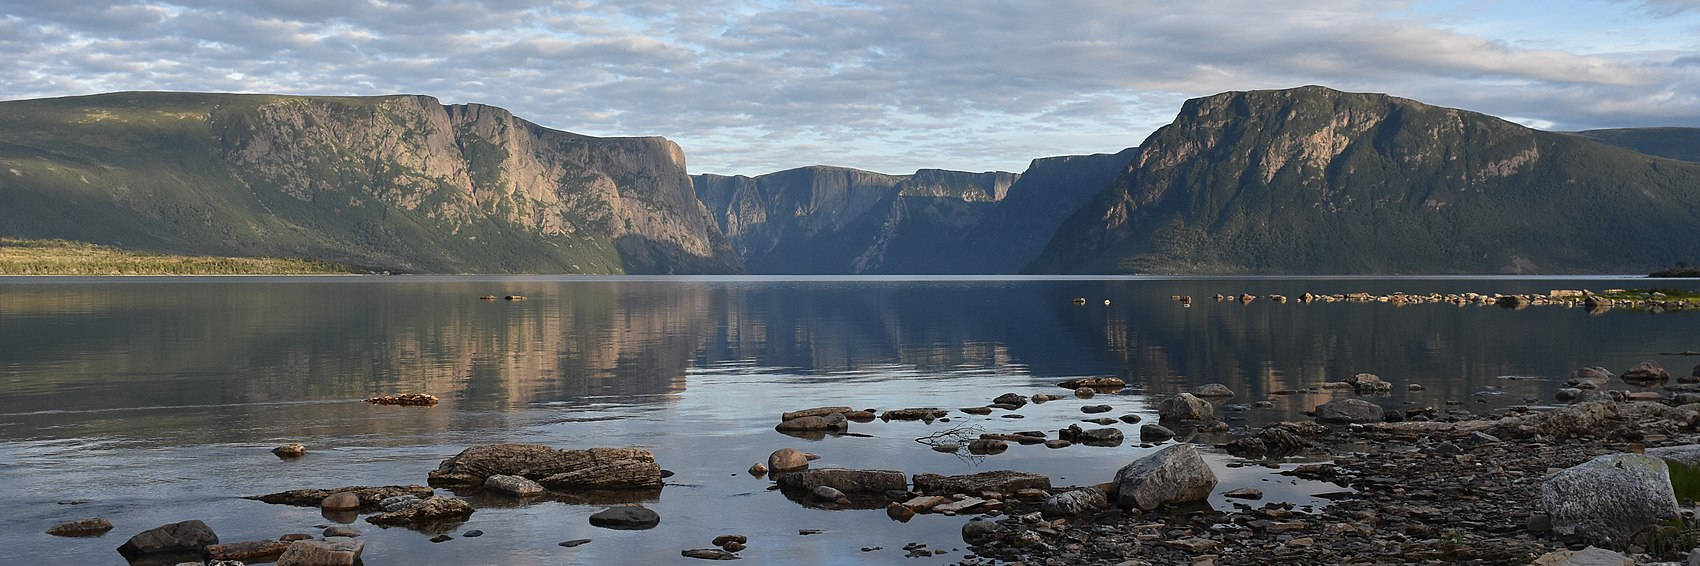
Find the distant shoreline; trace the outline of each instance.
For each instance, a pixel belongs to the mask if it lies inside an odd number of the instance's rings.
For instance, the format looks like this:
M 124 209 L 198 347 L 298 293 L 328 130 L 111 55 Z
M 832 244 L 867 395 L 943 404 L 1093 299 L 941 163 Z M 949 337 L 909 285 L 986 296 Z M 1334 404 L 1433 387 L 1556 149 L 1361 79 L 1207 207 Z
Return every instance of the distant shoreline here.
M 256 257 L 195 256 L 136 251 L 95 244 L 62 240 L 29 240 L 0 238 L 0 276 L 92 276 L 115 277 L 150 276 L 241 276 L 264 275 L 356 275 L 364 273 L 350 266 L 322 260 Z

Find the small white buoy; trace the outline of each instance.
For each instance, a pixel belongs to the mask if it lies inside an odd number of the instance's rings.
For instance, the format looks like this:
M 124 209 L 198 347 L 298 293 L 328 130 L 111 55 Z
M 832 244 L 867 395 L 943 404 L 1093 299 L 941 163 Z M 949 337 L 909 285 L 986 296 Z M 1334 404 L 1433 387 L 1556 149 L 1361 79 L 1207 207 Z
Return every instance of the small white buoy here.
M 1107 299 L 1106 298 L 1103 302 L 1103 303 L 1105 306 L 1109 306 L 1111 304 L 1111 300 Z

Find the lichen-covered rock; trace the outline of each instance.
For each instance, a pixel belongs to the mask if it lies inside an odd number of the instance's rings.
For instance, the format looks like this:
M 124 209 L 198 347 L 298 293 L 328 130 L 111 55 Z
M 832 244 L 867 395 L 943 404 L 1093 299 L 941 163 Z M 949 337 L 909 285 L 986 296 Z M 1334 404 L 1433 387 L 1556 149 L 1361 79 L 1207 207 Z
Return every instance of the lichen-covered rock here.
M 321 540 L 303 540 L 291 542 L 283 554 L 277 559 L 276 566 L 351 566 L 360 563 L 364 545 L 361 539 L 349 537 L 327 537 Z
M 905 491 L 908 487 L 907 477 L 901 471 L 891 470 L 872 470 L 828 468 L 806 470 L 782 475 L 777 480 L 781 488 L 802 491 L 811 491 L 822 485 L 829 486 L 847 494 L 882 494 L 888 491 Z
M 1385 411 L 1378 405 L 1359 399 L 1347 398 L 1334 400 L 1316 407 L 1314 412 L 1317 421 L 1328 423 L 1367 423 L 1382 422 L 1385 417 Z
M 1575 535 L 1592 544 L 1607 546 L 1625 546 L 1634 535 L 1660 520 L 1677 516 L 1677 503 L 1664 459 L 1642 454 L 1608 454 L 1561 471 L 1544 481 L 1541 487 L 1542 506 L 1551 520 L 1552 530 L 1559 535 Z
M 431 484 L 464 485 L 480 485 L 491 475 L 515 475 L 536 481 L 548 488 L 562 490 L 587 489 L 651 489 L 662 487 L 661 471 L 650 451 L 636 448 L 594 448 L 586 450 L 557 450 L 548 446 L 532 444 L 494 444 L 470 447 L 455 456 L 445 460 L 429 476 Z
M 378 526 L 401 526 L 423 530 L 428 530 L 441 526 L 463 522 L 475 512 L 474 508 L 463 500 L 438 496 L 432 496 L 414 505 L 408 506 L 392 512 L 388 512 L 368 517 L 367 521 Z
M 1122 507 L 1152 510 L 1166 504 L 1206 500 L 1218 481 L 1208 465 L 1191 445 L 1179 444 L 1165 448 L 1131 463 L 1118 471 L 1114 479 L 1115 502 Z
M 1181 393 L 1161 401 L 1158 406 L 1158 413 L 1161 421 L 1199 421 L 1211 419 L 1214 413 L 1214 407 L 1210 402 L 1189 393 Z
M 913 479 L 914 491 L 925 494 L 979 494 L 983 492 L 994 492 L 1010 494 L 1022 489 L 1050 489 L 1051 483 L 1049 476 L 1033 473 L 1003 470 L 964 475 L 916 474 Z
M 1053 517 L 1078 515 L 1099 510 L 1108 506 L 1108 500 L 1103 492 L 1095 488 L 1087 488 L 1068 491 L 1049 496 L 1041 503 L 1040 510 L 1044 515 Z
M 133 536 L 117 549 L 122 556 L 133 561 L 138 557 L 160 554 L 200 553 L 206 546 L 220 543 L 217 535 L 204 522 L 197 520 L 190 520 L 161 526 L 145 531 Z

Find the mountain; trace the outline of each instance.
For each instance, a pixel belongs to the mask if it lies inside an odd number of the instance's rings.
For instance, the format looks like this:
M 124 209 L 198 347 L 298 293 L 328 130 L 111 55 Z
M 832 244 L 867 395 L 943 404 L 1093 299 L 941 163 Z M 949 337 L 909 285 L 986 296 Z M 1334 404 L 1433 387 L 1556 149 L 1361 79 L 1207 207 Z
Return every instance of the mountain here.
M 91 96 L 0 102 L 0 236 L 84 241 L 135 249 L 182 254 L 319 258 L 377 269 L 417 272 L 717 273 L 739 271 L 738 259 L 694 195 L 680 147 L 664 138 L 595 138 L 541 127 L 495 107 L 476 104 L 446 106 L 427 96 L 323 97 L 145 92 L 126 92 Z
M 1571 273 L 1592 272 L 1643 273 L 1674 261 L 1700 257 L 1700 190 L 1700 165 L 1638 153 L 1569 134 L 1533 130 L 1490 116 L 1379 94 L 1348 93 L 1312 86 L 1285 90 L 1230 92 L 1187 101 L 1174 121 L 1145 139 L 1137 157 L 1110 187 L 1070 217 L 1028 271 L 1046 273 Z
M 1575 132 L 1575 134 L 1597 141 L 1638 151 L 1647 154 L 1693 162 L 1700 162 L 1700 128 L 1662 127 L 1632 128 L 1590 130 Z
M 855 274 L 974 274 L 1015 273 L 1036 256 L 1064 218 L 1104 188 L 1132 157 L 1134 149 L 1117 153 L 1035 159 L 1025 173 L 990 172 L 978 173 L 923 168 L 910 175 L 891 175 L 838 167 L 812 166 L 751 177 L 704 174 L 693 176 L 697 192 L 751 273 Z

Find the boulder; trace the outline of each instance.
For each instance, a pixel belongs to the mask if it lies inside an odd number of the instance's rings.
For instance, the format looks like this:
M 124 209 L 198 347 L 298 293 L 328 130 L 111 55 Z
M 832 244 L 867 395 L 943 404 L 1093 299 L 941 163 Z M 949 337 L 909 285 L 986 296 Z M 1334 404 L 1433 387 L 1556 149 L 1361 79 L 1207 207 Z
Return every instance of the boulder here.
M 491 475 L 518 475 L 538 482 L 548 488 L 562 490 L 587 489 L 653 489 L 662 487 L 661 471 L 650 451 L 636 448 L 593 448 L 586 450 L 559 450 L 538 444 L 493 444 L 473 446 L 444 461 L 429 475 L 430 483 L 448 485 L 482 485 Z
M 1087 405 L 1080 408 L 1081 412 L 1088 414 L 1104 413 L 1113 410 L 1113 407 L 1109 405 Z
M 1152 424 L 1141 425 L 1140 432 L 1140 438 L 1142 442 L 1162 442 L 1174 438 L 1175 435 L 1173 431 L 1160 425 Z
M 791 432 L 843 432 L 848 430 L 849 419 L 843 413 L 832 413 L 822 416 L 804 416 L 784 421 L 775 427 L 776 431 L 784 433 Z
M 291 542 L 285 552 L 277 559 L 276 566 L 352 566 L 360 563 L 364 545 L 361 539 L 348 537 L 327 537 L 321 540 L 304 540 Z
M 266 562 L 275 562 L 288 548 L 293 542 L 278 540 L 261 540 L 209 545 L 204 550 L 204 557 L 212 561 L 239 561 L 247 563 Z
M 517 497 L 529 497 L 541 495 L 546 492 L 543 486 L 522 476 L 497 474 L 486 478 L 484 485 L 485 490 Z
M 962 540 L 971 545 L 981 545 L 998 539 L 999 529 L 996 521 L 981 520 L 977 518 L 963 525 L 961 532 Z
M 1653 361 L 1642 361 L 1622 373 L 1621 378 L 1624 382 L 1635 384 L 1646 384 L 1661 383 L 1670 380 L 1670 374 L 1659 364 Z
M 913 479 L 914 491 L 919 493 L 943 495 L 958 494 L 979 494 L 984 492 L 1013 493 L 1021 489 L 1051 489 L 1050 477 L 1044 475 L 1024 472 L 1002 470 L 984 472 L 968 475 L 947 476 L 936 474 L 916 474 Z
M 393 511 L 370 516 L 366 520 L 373 524 L 381 526 L 401 526 L 423 530 L 429 530 L 444 526 L 463 522 L 473 514 L 474 508 L 463 500 L 438 496 L 433 496 L 423 500 L 416 504 Z
M 1133 462 L 1118 471 L 1114 481 L 1114 501 L 1122 507 L 1152 510 L 1166 504 L 1207 500 L 1218 481 L 1215 475 L 1196 450 L 1190 444 L 1177 444 L 1160 450 Z
M 1218 397 L 1222 398 L 1231 397 L 1235 395 L 1233 391 L 1224 385 L 1217 383 L 1212 383 L 1193 388 L 1192 394 L 1199 397 Z
M 117 549 L 120 554 L 131 561 L 143 556 L 165 554 L 201 553 L 206 546 L 220 543 L 217 536 L 204 522 L 197 520 L 190 520 L 161 526 L 145 531 L 133 536 Z
M 1529 566 L 1635 566 L 1635 561 L 1626 555 L 1610 550 L 1589 546 L 1580 551 L 1564 550 L 1553 551 L 1543 555 L 1531 562 Z
M 787 421 L 794 420 L 799 418 L 817 416 L 825 416 L 833 414 L 846 414 L 856 412 L 853 408 L 846 406 L 835 406 L 831 407 L 820 407 L 796 411 L 788 412 L 782 414 L 782 421 Z
M 1041 504 L 1040 510 L 1044 515 L 1053 517 L 1077 515 L 1096 511 L 1108 507 L 1108 501 L 1103 492 L 1095 488 L 1083 488 L 1064 492 L 1052 495 L 1046 498 Z
M 1118 429 L 1111 427 L 1087 429 L 1080 432 L 1070 441 L 1093 446 L 1116 446 L 1121 444 L 1124 439 L 1123 433 Z
M 1020 394 L 1014 393 L 1005 393 L 995 398 L 993 402 L 997 404 L 1008 405 L 1018 408 L 1023 406 L 1028 403 L 1028 399 Z
M 1657 457 L 1668 462 L 1673 462 L 1685 465 L 1691 468 L 1700 469 L 1700 444 L 1683 445 L 1651 448 L 1645 449 L 1644 453 L 1649 456 Z
M 1541 486 L 1542 505 L 1551 522 L 1553 532 L 1566 536 L 1574 535 L 1589 543 L 1610 546 L 1626 546 L 1635 534 L 1661 520 L 1678 516 L 1678 506 L 1664 459 L 1642 454 L 1607 454 L 1561 471 L 1546 479 Z
M 908 487 L 907 479 L 903 472 L 894 470 L 872 470 L 828 468 L 806 470 L 780 476 L 777 481 L 782 488 L 806 492 L 811 492 L 818 486 L 829 486 L 847 494 L 882 494 L 888 491 L 905 491 Z
M 1345 379 L 1345 382 L 1351 385 L 1355 392 L 1362 393 L 1387 392 L 1392 391 L 1392 385 L 1374 374 L 1366 373 L 1359 373 Z
M 645 530 L 653 528 L 659 524 L 660 516 L 654 511 L 635 504 L 624 506 L 608 508 L 589 516 L 589 523 L 594 526 L 604 528 L 619 530 Z
M 434 490 L 428 486 L 408 485 L 404 486 L 383 486 L 377 487 L 355 486 L 331 489 L 299 489 L 246 498 L 272 504 L 318 507 L 333 494 L 346 492 L 351 493 L 359 499 L 361 509 L 376 508 L 381 500 L 402 495 L 409 495 L 420 498 L 430 497 Z
M 278 457 L 284 459 L 297 458 L 303 456 L 307 451 L 306 447 L 300 443 L 290 443 L 273 448 L 271 452 Z
M 1378 405 L 1360 399 L 1348 398 L 1334 400 L 1315 407 L 1316 421 L 1328 423 L 1362 423 L 1383 422 L 1385 415 L 1383 408 Z
M 319 505 L 322 510 L 329 511 L 352 511 L 357 510 L 362 506 L 360 497 L 351 492 L 344 491 L 334 493 L 324 498 Z
M 807 469 L 809 460 L 804 452 L 791 448 L 782 448 L 771 453 L 768 459 L 767 467 L 769 472 L 775 474 Z
M 1096 394 L 1096 390 L 1089 387 L 1081 387 L 1074 391 L 1076 397 L 1084 399 L 1093 398 Z
M 1003 440 L 982 438 L 971 441 L 968 446 L 969 453 L 977 455 L 993 455 L 1001 453 L 1007 450 L 1008 446 L 1007 442 Z
M 1211 419 L 1215 410 L 1210 402 L 1189 393 L 1181 393 L 1161 401 L 1158 406 L 1158 413 L 1161 421 L 1199 421 Z
M 80 537 L 101 536 L 115 527 L 110 522 L 103 518 L 96 517 L 88 519 L 57 524 L 47 530 L 45 534 L 64 537 Z
M 1615 375 L 1604 367 L 1586 367 L 1574 370 L 1564 383 L 1565 386 L 1586 389 L 1597 389 L 1607 385 Z

